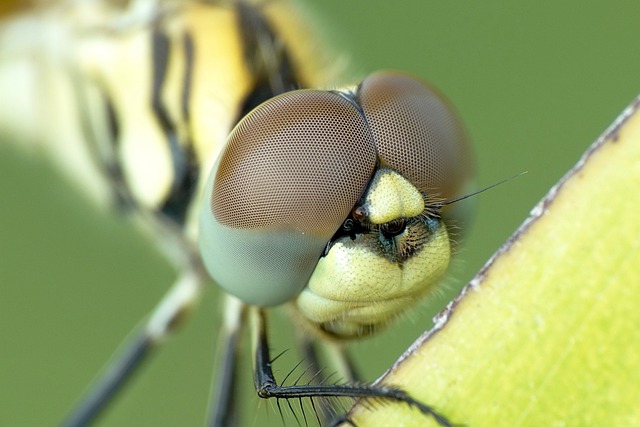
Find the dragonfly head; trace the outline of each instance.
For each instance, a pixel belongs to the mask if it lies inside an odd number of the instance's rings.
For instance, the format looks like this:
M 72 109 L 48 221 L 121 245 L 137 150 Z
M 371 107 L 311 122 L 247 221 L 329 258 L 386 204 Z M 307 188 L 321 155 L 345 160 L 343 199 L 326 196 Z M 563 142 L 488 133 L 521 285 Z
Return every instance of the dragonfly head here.
M 398 72 L 379 72 L 371 75 L 356 87 L 340 91 L 299 90 L 278 96 L 253 109 L 233 130 L 208 180 L 201 216 L 199 238 L 201 254 L 209 273 L 222 288 L 249 304 L 267 307 L 292 302 L 297 312 L 324 333 L 341 338 L 366 335 L 407 309 L 420 297 L 433 290 L 449 264 L 452 248 L 449 230 L 452 223 L 461 226 L 462 216 L 457 205 L 445 206 L 442 202 L 468 192 L 474 168 L 466 134 L 453 109 L 435 89 L 412 77 Z

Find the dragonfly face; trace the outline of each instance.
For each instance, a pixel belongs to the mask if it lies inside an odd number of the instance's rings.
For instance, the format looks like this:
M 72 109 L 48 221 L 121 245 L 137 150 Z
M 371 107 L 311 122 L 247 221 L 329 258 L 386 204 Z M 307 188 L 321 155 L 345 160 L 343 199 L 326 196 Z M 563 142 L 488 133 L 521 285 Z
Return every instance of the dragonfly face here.
M 462 126 L 452 109 L 436 91 L 413 77 L 395 72 L 380 72 L 367 77 L 359 86 L 341 91 L 293 91 L 271 99 L 246 116 L 233 131 L 208 181 L 200 221 L 200 251 L 210 274 L 222 288 L 249 304 L 267 307 L 294 300 L 297 311 L 312 324 L 332 336 L 346 338 L 366 335 L 407 309 L 411 303 L 434 288 L 448 266 L 451 250 L 441 202 L 460 196 L 469 183 L 471 164 L 468 144 Z

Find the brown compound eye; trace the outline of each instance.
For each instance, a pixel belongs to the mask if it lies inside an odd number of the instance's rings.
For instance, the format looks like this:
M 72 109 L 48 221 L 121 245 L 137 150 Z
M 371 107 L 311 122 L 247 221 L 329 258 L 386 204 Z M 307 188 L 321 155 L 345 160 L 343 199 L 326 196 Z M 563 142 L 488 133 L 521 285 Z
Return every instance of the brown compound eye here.
M 377 152 L 382 166 L 388 167 L 398 172 L 425 194 L 443 200 L 449 200 L 468 193 L 472 184 L 474 173 L 473 157 L 470 143 L 461 121 L 453 108 L 439 92 L 426 83 L 404 73 L 387 71 L 372 74 L 360 84 L 355 98 L 362 108 L 375 139 Z M 461 216 L 459 211 L 456 215 Z
M 276 97 L 259 106 L 242 120 L 232 132 L 211 176 L 205 192 L 206 197 L 201 219 L 200 242 L 201 252 L 208 270 L 219 285 L 248 303 L 264 306 L 282 304 L 298 294 L 306 284 L 327 243 L 346 218 L 366 188 L 375 168 L 376 155 L 372 137 L 364 117 L 353 102 L 334 92 L 305 90 L 292 92 Z

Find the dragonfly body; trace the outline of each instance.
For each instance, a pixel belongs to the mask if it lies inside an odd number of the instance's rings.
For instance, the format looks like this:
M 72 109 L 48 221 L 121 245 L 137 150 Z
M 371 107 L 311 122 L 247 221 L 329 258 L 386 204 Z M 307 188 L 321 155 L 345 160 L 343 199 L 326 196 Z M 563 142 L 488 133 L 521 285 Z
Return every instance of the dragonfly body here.
M 111 373 L 98 384 L 66 423 L 72 427 L 90 422 L 128 378 L 128 372 L 162 339 L 197 298 L 210 276 L 230 294 L 219 350 L 222 355 L 220 385 L 215 394 L 214 425 L 229 425 L 237 343 L 248 307 L 257 326 L 256 386 L 260 396 L 290 399 L 313 396 L 371 397 L 401 401 L 416 406 L 444 426 L 450 423 L 431 408 L 413 400 L 401 391 L 371 386 L 318 385 L 312 391 L 278 386 L 271 370 L 263 308 L 286 304 L 316 338 L 352 339 L 370 335 L 403 313 L 419 298 L 433 291 L 448 265 L 451 253 L 450 231 L 460 213 L 445 204 L 468 191 L 473 170 L 469 145 L 463 127 L 450 105 L 437 91 L 418 79 L 396 72 L 375 73 L 356 86 L 336 86 L 299 20 L 282 3 L 133 1 L 125 6 L 101 1 L 58 4 L 5 24 L 0 41 L 11 48 L 0 55 L 0 89 L 21 99 L 21 104 L 0 103 L 0 130 L 33 142 L 53 156 L 94 200 L 131 213 L 166 253 L 181 274 L 175 285 L 134 337 Z M 36 37 L 28 32 L 35 26 L 47 30 Z M 297 91 L 310 86 L 323 89 Z
M 0 104 L 2 132 L 19 135 L 21 141 L 34 142 L 57 162 L 88 195 L 102 204 L 126 201 L 141 209 L 162 214 L 186 225 L 190 238 L 195 239 L 197 230 L 196 197 L 231 129 L 243 114 L 252 95 L 264 92 L 266 64 L 258 64 L 255 51 L 247 52 L 247 44 L 257 44 L 264 35 L 242 30 L 239 6 L 231 2 L 212 3 L 136 1 L 124 6 L 98 0 L 86 2 L 59 2 L 5 24 L 0 35 L 4 49 L 0 57 L 2 91 L 15 101 Z M 326 86 L 326 69 L 317 55 L 311 55 L 312 44 L 296 24 L 295 13 L 279 2 L 270 2 L 259 10 L 243 7 L 244 14 L 260 13 L 278 33 L 278 42 L 287 47 L 286 57 L 297 66 L 289 88 Z M 283 37 L 296 38 L 296 43 L 285 41 Z M 252 103 L 263 101 L 257 95 Z

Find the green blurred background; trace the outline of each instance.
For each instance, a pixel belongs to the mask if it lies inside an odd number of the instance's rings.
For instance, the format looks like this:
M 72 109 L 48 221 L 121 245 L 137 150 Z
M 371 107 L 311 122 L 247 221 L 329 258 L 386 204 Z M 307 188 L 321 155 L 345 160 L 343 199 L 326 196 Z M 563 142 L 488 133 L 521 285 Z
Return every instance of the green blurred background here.
M 449 279 L 449 295 L 413 312 L 411 316 L 376 338 L 352 346 L 367 379 L 378 377 L 420 333 L 430 327 L 431 319 L 515 229 L 545 192 L 575 163 L 586 148 L 640 91 L 640 57 L 638 53 L 640 6 L 636 1 L 581 2 L 577 1 L 506 2 L 493 0 L 484 2 L 325 0 L 311 3 L 333 42 L 351 54 L 364 72 L 382 68 L 404 69 L 431 81 L 451 99 L 466 122 L 477 152 L 479 186 L 486 186 L 525 170 L 528 174 L 479 196 L 477 218 Z M 2 148 L 0 164 L 0 426 L 56 425 L 125 337 L 167 290 L 176 275 L 151 245 L 131 225 L 99 213 L 40 159 L 26 159 Z M 158 352 L 98 425 L 105 426 L 199 426 L 205 418 L 217 331 L 217 291 L 212 286 L 189 323 Z M 243 426 L 283 425 L 278 414 L 266 403 L 253 395 L 250 360 L 245 360 L 246 374 L 241 386 L 245 389 Z M 277 322 L 274 329 L 280 330 L 272 347 L 277 351 L 292 347 L 288 323 Z M 280 376 L 300 359 L 292 350 L 275 364 Z

